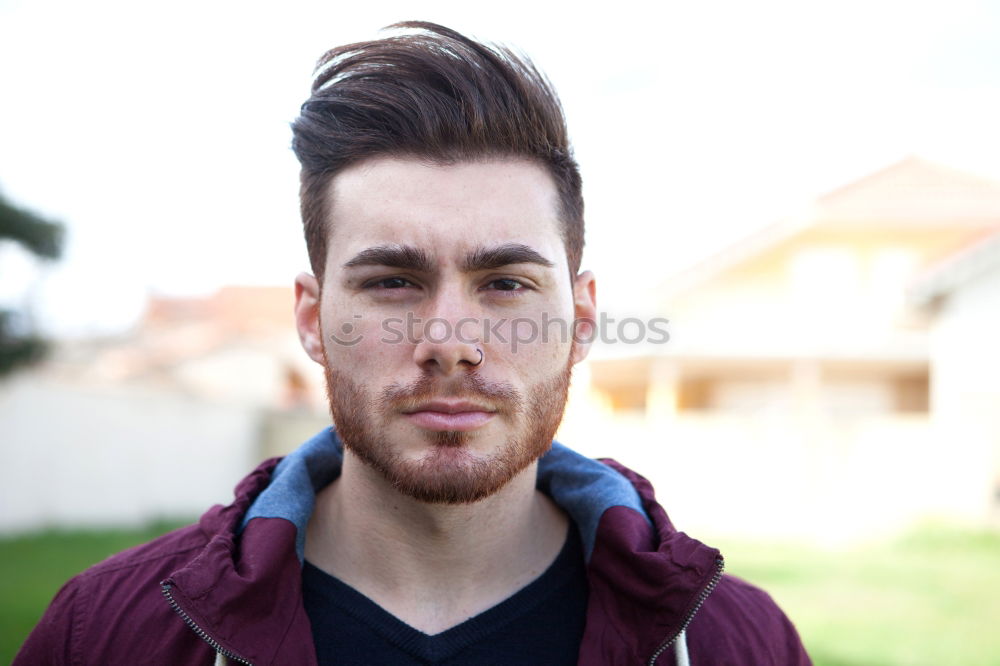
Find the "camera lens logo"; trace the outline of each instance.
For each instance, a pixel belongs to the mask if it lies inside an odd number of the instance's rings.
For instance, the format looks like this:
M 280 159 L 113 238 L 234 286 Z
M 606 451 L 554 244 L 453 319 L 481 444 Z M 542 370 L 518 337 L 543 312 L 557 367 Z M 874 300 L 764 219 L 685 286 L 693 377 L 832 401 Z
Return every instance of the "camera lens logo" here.
M 338 332 L 333 332 L 329 334 L 330 339 L 334 342 L 339 345 L 350 347 L 355 345 L 363 339 L 363 335 L 356 331 L 357 327 L 353 322 L 348 321 L 341 324 Z M 361 318 L 360 314 L 354 314 L 353 319 L 357 320 Z

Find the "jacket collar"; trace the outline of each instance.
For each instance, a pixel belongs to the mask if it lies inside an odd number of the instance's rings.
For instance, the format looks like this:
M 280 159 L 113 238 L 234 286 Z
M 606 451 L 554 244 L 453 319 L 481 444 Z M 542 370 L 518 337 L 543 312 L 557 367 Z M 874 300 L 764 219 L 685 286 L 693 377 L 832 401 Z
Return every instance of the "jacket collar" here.
M 333 429 L 325 429 L 283 460 L 268 460 L 238 485 L 233 505 L 213 508 L 200 521 L 209 542 L 197 557 L 168 579 L 175 601 L 192 622 L 226 651 L 255 664 L 286 663 L 315 664 L 310 626 L 301 603 L 301 570 L 306 525 L 314 507 L 316 493 L 339 475 L 343 458 L 342 446 Z M 720 553 L 676 531 L 654 497 L 649 481 L 613 461 L 597 461 L 586 458 L 555 442 L 551 450 L 539 461 L 538 486 L 568 513 L 580 531 L 585 550 L 589 590 L 587 624 L 580 654 L 580 664 L 646 663 L 684 628 L 721 573 Z
M 580 531 L 587 559 L 593 550 L 600 518 L 611 507 L 623 507 L 645 517 L 640 496 L 630 481 L 605 464 L 582 456 L 557 442 L 553 442 L 552 448 L 540 459 L 538 467 L 538 487 L 549 495 L 572 519 Z M 270 484 L 255 500 L 243 518 L 241 530 L 256 518 L 282 518 L 292 523 L 296 530 L 296 551 L 300 563 L 304 557 L 305 528 L 314 508 L 316 493 L 339 476 L 343 460 L 343 445 L 331 427 L 319 433 L 281 461 L 275 470 Z

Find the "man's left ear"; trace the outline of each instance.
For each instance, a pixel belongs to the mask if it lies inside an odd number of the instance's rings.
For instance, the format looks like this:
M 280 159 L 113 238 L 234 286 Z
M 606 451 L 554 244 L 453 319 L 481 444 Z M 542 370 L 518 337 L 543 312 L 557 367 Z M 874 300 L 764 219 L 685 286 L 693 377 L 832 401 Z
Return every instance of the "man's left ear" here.
M 574 300 L 574 320 L 571 332 L 573 336 L 572 361 L 575 364 L 585 359 L 594 340 L 598 334 L 597 325 L 596 292 L 596 282 L 592 271 L 583 271 L 575 277 L 573 286 Z

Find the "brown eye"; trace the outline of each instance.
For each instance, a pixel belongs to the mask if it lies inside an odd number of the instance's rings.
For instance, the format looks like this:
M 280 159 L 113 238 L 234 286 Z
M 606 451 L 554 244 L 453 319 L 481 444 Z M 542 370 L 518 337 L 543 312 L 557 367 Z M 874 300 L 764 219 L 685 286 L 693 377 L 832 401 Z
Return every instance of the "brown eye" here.
M 516 280 L 507 278 L 493 280 L 489 285 L 493 288 L 500 291 L 516 291 L 523 288 L 523 284 Z
M 408 286 L 412 286 L 412 283 L 403 278 L 397 277 L 390 277 L 373 282 L 368 286 L 384 289 L 400 289 Z

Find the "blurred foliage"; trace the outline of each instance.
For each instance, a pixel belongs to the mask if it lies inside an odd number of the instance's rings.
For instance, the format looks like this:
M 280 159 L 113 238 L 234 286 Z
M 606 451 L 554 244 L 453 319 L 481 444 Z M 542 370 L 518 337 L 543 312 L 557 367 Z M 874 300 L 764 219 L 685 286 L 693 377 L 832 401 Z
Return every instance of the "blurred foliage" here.
M 16 206 L 9 202 L 0 193 L 0 238 L 15 241 L 37 256 L 50 259 L 54 259 L 60 256 L 63 247 L 64 229 L 61 224 L 45 220 L 32 212 Z
M 55 259 L 61 255 L 64 239 L 64 229 L 61 224 L 46 220 L 29 211 L 16 206 L 9 202 L 0 193 L 0 242 L 7 240 L 15 242 L 34 254 L 45 259 Z M 22 314 L 9 310 L 0 310 L 0 378 L 18 368 L 36 362 L 43 357 L 48 347 L 45 341 L 22 323 L 24 318 Z
M 1000 533 L 939 525 L 924 527 L 895 540 L 844 549 L 827 549 L 803 545 L 727 540 L 707 540 L 725 553 L 729 572 L 764 587 L 794 621 L 816 666 L 916 666 L 950 664 L 969 666 L 996 666 L 1000 661 L 1000 594 Z M 158 524 L 132 531 L 54 531 L 0 539 L 0 619 L 0 663 L 8 663 L 57 590 L 69 577 L 117 551 L 148 540 L 181 525 L 175 522 Z
M 22 327 L 18 325 L 19 314 L 9 310 L 0 310 L 0 377 L 8 374 L 18 367 L 28 365 L 38 361 L 43 358 L 48 348 L 47 342 L 38 336 L 19 332 Z

